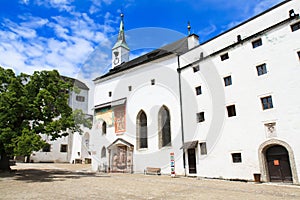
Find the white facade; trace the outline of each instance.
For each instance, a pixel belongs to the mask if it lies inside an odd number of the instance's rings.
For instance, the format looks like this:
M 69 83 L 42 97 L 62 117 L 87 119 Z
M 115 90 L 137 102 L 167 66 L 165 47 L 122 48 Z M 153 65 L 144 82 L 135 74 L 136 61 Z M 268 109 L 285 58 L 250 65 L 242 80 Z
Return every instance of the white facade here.
M 216 178 L 253 180 L 253 174 L 261 174 L 262 181 L 278 181 L 299 183 L 300 167 L 300 148 L 299 144 L 300 120 L 299 94 L 300 82 L 300 16 L 292 13 L 300 13 L 300 1 L 291 0 L 283 3 L 202 44 L 195 46 L 198 37 L 191 35 L 181 42 L 189 47 L 179 53 L 171 53 L 156 51 L 116 67 L 105 75 L 95 79 L 94 107 L 95 111 L 94 124 L 90 144 L 93 148 L 92 164 L 94 170 L 122 171 L 139 173 L 148 167 L 160 167 L 163 174 L 170 174 L 170 153 L 175 153 L 175 174 Z M 166 108 L 170 115 L 171 145 L 161 146 L 160 112 L 161 108 Z M 141 144 L 139 133 L 145 131 L 144 126 L 147 130 L 147 148 L 139 148 Z M 140 113 L 146 114 L 146 123 L 140 121 Z M 123 115 L 119 118 L 119 107 Z M 120 123 L 123 129 L 118 132 Z M 275 174 L 280 171 L 281 175 Z

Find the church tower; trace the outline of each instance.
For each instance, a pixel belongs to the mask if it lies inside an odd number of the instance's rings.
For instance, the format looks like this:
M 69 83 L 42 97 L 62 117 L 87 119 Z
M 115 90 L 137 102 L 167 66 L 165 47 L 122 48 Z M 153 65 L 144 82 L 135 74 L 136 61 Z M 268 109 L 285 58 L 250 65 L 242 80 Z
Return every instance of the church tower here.
M 124 26 L 123 17 L 124 19 L 124 14 L 121 13 L 121 19 L 119 31 L 117 42 L 115 44 L 112 49 L 112 68 L 113 68 L 119 65 L 124 62 L 127 62 L 129 59 L 129 52 L 130 50 L 127 44 L 125 39 Z

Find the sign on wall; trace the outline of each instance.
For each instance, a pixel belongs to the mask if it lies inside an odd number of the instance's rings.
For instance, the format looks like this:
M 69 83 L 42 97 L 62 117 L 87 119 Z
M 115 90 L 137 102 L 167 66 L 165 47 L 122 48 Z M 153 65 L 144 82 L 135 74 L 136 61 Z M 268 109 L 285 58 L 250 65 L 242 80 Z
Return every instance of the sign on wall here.
M 171 170 L 171 177 L 175 177 L 175 163 L 174 152 L 171 152 L 170 155 L 170 160 L 171 164 L 170 162 Z

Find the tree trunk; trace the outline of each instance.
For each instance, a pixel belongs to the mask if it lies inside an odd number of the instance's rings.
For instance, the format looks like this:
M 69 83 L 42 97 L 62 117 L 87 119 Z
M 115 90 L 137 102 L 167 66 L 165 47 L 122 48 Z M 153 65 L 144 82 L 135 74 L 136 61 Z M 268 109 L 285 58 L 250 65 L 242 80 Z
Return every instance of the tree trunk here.
M 0 163 L 0 171 L 11 171 L 9 160 L 9 158 L 5 152 L 1 152 Z

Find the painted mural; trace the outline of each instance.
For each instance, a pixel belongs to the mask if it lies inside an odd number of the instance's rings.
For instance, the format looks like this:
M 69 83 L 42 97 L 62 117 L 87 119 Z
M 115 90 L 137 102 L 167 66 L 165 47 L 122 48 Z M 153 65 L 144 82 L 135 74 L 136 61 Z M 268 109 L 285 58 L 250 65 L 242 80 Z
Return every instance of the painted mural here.
M 121 106 L 117 106 L 113 108 L 114 116 L 115 133 L 121 133 L 126 131 L 126 109 L 125 105 L 119 105 Z
M 113 109 L 112 111 L 111 107 L 107 107 L 105 108 L 101 108 L 96 110 L 95 118 L 96 120 L 96 127 L 97 129 L 101 129 L 101 125 L 103 121 L 105 121 L 107 125 L 107 126 L 112 127 L 114 123 L 113 118 Z

